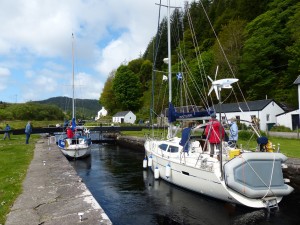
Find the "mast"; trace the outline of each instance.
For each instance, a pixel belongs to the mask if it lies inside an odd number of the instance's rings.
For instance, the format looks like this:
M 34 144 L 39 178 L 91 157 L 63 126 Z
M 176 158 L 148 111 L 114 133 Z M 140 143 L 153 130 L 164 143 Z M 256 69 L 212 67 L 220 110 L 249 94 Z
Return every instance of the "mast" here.
M 75 118 L 75 103 L 74 96 L 75 98 L 74 82 L 74 35 L 72 32 L 72 119 Z
M 171 61 L 171 34 L 170 29 L 171 31 L 170 24 L 170 0 L 168 0 L 167 18 L 167 22 L 168 40 L 168 72 L 169 90 L 169 107 L 172 102 L 172 86 Z M 169 122 L 168 131 L 168 138 L 172 138 L 173 137 L 172 128 L 172 123 Z M 170 106 L 169 109 L 170 111 Z

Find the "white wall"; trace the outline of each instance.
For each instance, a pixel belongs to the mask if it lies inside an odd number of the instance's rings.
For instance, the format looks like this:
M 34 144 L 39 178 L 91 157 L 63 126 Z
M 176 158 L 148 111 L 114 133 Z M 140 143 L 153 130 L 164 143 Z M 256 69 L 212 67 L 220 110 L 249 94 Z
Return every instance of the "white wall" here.
M 277 123 L 277 120 L 276 115 L 280 114 L 284 112 L 285 111 L 274 102 L 272 102 L 266 106 L 262 111 L 254 111 L 240 112 L 236 112 L 226 113 L 226 115 L 227 119 L 231 119 L 230 118 L 239 116 L 240 118 L 240 120 L 245 120 L 251 122 L 251 116 L 256 116 L 260 121 L 260 130 L 266 131 L 267 129 L 267 124 L 270 123 Z M 242 121 L 240 122 L 245 124 L 248 125 L 250 124 Z M 220 121 L 219 115 L 220 114 L 217 114 L 217 117 Z M 269 115 L 269 119 L 267 122 L 267 115 Z M 224 117 L 224 113 L 222 113 L 222 117 Z
M 114 117 L 112 118 L 112 122 L 117 123 L 121 123 L 123 118 L 124 123 L 131 123 L 131 124 L 135 123 L 136 119 L 136 117 L 131 111 L 129 112 L 124 116 L 122 117 Z
M 135 123 L 136 117 L 131 111 L 125 115 L 124 122 L 127 123 L 131 123 L 131 124 Z
M 292 115 L 297 114 L 299 115 L 300 114 L 300 110 L 299 109 L 294 111 L 293 111 L 277 116 L 277 125 L 279 125 L 287 127 L 291 129 L 293 129 L 292 124 Z

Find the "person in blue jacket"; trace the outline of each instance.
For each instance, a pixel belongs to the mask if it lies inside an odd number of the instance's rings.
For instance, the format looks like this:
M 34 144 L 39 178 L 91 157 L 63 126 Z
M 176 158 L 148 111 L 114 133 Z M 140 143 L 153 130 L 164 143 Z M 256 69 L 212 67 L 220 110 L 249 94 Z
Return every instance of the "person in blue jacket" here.
M 236 118 L 234 117 L 229 120 L 230 129 L 229 132 L 229 138 L 228 143 L 230 147 L 235 147 L 237 146 L 238 136 L 238 127 L 236 123 Z
M 29 144 L 29 140 L 32 130 L 32 126 L 30 121 L 29 120 L 25 128 L 26 140 L 26 144 Z
M 8 125 L 10 124 L 6 124 L 6 126 L 4 130 L 5 130 L 4 136 L 3 139 L 4 141 L 6 138 L 7 137 L 10 141 L 10 133 L 9 133 L 11 130 L 10 126 Z

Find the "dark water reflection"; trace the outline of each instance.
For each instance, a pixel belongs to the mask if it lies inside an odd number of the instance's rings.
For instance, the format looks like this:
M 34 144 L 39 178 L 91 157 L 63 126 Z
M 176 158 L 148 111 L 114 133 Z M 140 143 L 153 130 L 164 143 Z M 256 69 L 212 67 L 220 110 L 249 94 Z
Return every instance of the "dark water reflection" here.
M 265 210 L 255 210 L 240 206 L 235 207 L 232 205 L 178 188 L 163 181 L 154 179 L 153 174 L 150 170 L 143 170 L 142 165 L 142 161 L 145 153 L 134 150 L 112 145 L 94 145 L 90 158 L 71 162 L 77 172 L 111 220 L 116 225 L 122 225 L 173 224 L 197 225 L 232 224 L 237 225 L 241 224 L 245 225 L 272 224 L 281 225 L 300 224 L 300 217 L 298 216 L 300 203 L 300 197 L 299 193 L 295 193 L 285 198 L 280 204 L 280 210 L 267 218 Z

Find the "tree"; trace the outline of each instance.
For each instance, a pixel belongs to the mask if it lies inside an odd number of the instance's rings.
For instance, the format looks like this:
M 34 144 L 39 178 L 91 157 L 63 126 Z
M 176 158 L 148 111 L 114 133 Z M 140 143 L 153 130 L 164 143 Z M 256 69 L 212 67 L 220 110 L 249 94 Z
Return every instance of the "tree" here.
M 228 77 L 228 74 L 231 74 L 231 69 L 234 74 L 237 74 L 238 68 L 238 64 L 240 60 L 241 56 L 241 52 L 244 42 L 244 29 L 246 25 L 246 21 L 237 19 L 239 20 L 232 20 L 227 24 L 223 26 L 221 31 L 219 34 L 219 38 L 222 48 L 221 50 L 219 43 L 216 41 L 213 48 L 214 52 L 214 60 L 216 65 L 219 65 L 219 72 L 218 79 L 222 78 L 223 76 Z M 228 65 L 227 59 L 230 64 L 230 69 Z
M 108 77 L 106 81 L 103 89 L 99 100 L 100 104 L 104 106 L 108 112 L 108 113 L 112 115 L 117 112 L 120 108 L 117 102 L 115 94 L 113 90 L 113 82 L 116 71 L 112 71 Z
M 287 63 L 287 55 L 285 49 L 289 39 L 288 34 L 284 31 L 286 17 L 286 13 L 285 9 L 275 8 L 277 9 L 270 10 L 259 16 L 247 25 L 246 30 L 247 34 L 247 38 L 244 45 L 242 57 L 242 62 L 240 65 L 240 78 L 242 82 L 242 89 L 247 90 L 248 99 L 262 99 L 267 95 L 268 97 L 275 98 L 278 90 L 278 85 L 276 89 L 272 88 L 276 82 L 276 84 L 281 83 L 280 81 L 284 76 L 285 66 Z M 251 89 L 247 88 L 251 86 Z
M 141 84 L 139 80 L 139 77 L 131 71 L 128 67 L 129 66 L 121 65 L 117 70 L 115 77 L 113 81 L 113 85 L 112 90 L 113 90 L 116 97 L 116 99 L 122 110 L 131 110 L 133 111 L 138 110 L 141 105 L 141 99 L 142 95 L 141 88 Z

